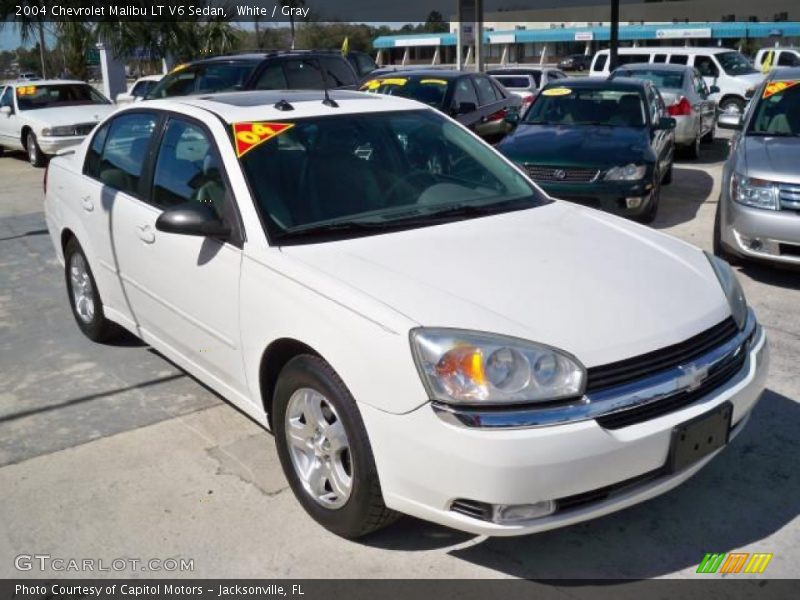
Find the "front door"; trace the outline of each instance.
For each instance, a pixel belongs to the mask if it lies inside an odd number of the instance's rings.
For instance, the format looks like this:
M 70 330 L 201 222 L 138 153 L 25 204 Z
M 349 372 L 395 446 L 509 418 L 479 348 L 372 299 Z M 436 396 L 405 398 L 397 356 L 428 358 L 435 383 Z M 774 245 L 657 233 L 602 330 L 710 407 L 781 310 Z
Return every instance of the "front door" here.
M 148 184 L 143 200 L 126 197 L 115 205 L 113 231 L 123 284 L 142 334 L 155 340 L 168 354 L 177 355 L 228 388 L 240 393 L 246 390 L 240 346 L 239 319 L 239 276 L 242 256 L 240 247 L 222 240 L 156 231 L 156 221 L 163 210 L 187 202 L 197 202 L 209 204 L 223 220 L 231 220 L 232 202 L 215 145 L 202 124 L 176 116 L 167 121 L 155 148 L 151 148 L 152 166 L 145 169 Z

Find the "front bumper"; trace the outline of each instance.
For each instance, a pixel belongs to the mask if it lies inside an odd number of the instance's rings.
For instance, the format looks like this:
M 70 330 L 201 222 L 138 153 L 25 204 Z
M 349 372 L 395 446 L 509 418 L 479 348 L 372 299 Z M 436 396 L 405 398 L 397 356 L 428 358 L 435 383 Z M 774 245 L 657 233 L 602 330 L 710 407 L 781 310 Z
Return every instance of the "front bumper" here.
M 80 136 L 63 136 L 37 137 L 37 142 L 42 153 L 52 155 L 62 150 L 73 147 L 82 143 L 87 136 L 84 135 Z
M 642 215 L 646 212 L 649 206 L 648 200 L 653 188 L 650 173 L 644 179 L 633 182 L 611 182 L 599 181 L 588 183 L 565 183 L 537 182 L 550 196 L 595 208 L 623 216 L 633 217 Z M 642 200 L 636 207 L 629 208 L 626 202 L 626 198 L 637 198 Z
M 745 206 L 726 198 L 722 200 L 721 237 L 723 244 L 738 254 L 748 257 L 788 264 L 800 265 L 800 211 L 784 210 L 777 211 L 760 209 Z
M 669 456 L 673 428 L 730 401 L 733 408 L 731 438 L 740 432 L 765 386 L 769 359 L 765 332 L 757 327 L 741 369 L 723 385 L 688 406 L 662 416 L 617 429 L 604 429 L 594 418 L 552 426 L 485 429 L 454 424 L 437 416 L 430 404 L 403 415 L 394 415 L 361 405 L 362 414 L 370 436 L 386 504 L 397 511 L 480 535 L 506 536 L 527 534 L 557 528 L 608 514 L 656 496 L 682 483 L 709 462 L 721 449 L 681 471 L 673 473 L 663 471 Z M 516 505 L 573 498 L 604 489 L 614 489 L 596 500 L 567 506 L 548 516 L 511 524 L 501 524 L 452 511 L 453 500 L 466 499 L 489 504 Z

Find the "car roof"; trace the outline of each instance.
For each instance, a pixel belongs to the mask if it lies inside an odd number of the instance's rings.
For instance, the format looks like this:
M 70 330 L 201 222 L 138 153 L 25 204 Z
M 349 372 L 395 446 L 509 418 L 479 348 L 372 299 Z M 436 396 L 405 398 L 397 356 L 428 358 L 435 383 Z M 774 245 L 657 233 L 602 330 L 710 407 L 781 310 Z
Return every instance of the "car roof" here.
M 559 87 L 565 87 L 579 89 L 590 89 L 594 88 L 615 89 L 634 89 L 638 91 L 649 85 L 649 82 L 637 79 L 620 77 L 612 79 L 601 77 L 587 77 L 583 78 L 575 78 L 563 79 L 553 82 L 547 84 L 546 88 Z
M 697 54 L 718 54 L 724 52 L 736 51 L 734 49 L 725 47 L 696 47 L 674 46 L 670 47 L 662 46 L 652 46 L 650 47 L 627 47 L 618 49 L 618 54 L 651 54 L 676 53 L 692 55 Z M 598 53 L 609 54 L 609 49 L 598 50 Z
M 687 70 L 694 70 L 693 66 L 665 63 L 632 63 L 618 66 L 615 71 L 620 69 L 637 70 L 651 70 L 656 69 L 662 71 L 684 72 Z
M 559 70 L 552 67 L 527 68 L 517 67 L 510 67 L 508 68 L 493 69 L 487 70 L 487 74 L 494 75 L 527 75 L 535 73 L 540 73 L 547 70 Z
M 186 67 L 201 64 L 217 63 L 254 62 L 259 62 L 271 58 L 316 55 L 314 54 L 324 55 L 341 56 L 340 51 L 326 50 L 267 50 L 267 51 L 255 53 L 254 52 L 222 55 L 189 61 L 185 63 Z
M 800 67 L 778 67 L 769 72 L 767 79 L 770 80 L 793 80 L 797 79 L 800 80 Z
M 389 95 L 340 90 L 329 90 L 329 96 L 336 101 L 338 107 L 325 106 L 322 102 L 325 96 L 322 90 L 261 90 L 255 91 L 227 92 L 195 96 L 183 96 L 170 99 L 149 100 L 144 103 L 137 103 L 133 108 L 140 110 L 151 107 L 163 110 L 180 111 L 188 106 L 211 112 L 227 123 L 276 120 L 283 121 L 290 121 L 297 118 L 405 110 L 432 110 L 428 106 L 412 100 Z M 282 100 L 288 101 L 294 109 L 280 110 L 274 106 Z
M 37 79 L 39 80 L 27 81 L 13 81 L 7 82 L 7 85 L 23 87 L 35 86 L 36 87 L 47 85 L 59 85 L 72 84 L 89 85 L 87 82 L 78 80 L 50 79 Z
M 389 71 L 385 73 L 380 73 L 374 78 L 385 78 L 386 75 L 395 75 L 399 77 L 405 77 L 409 78 L 418 77 L 433 77 L 446 80 L 455 79 L 459 77 L 468 75 L 471 73 L 450 69 L 414 69 L 408 70 Z

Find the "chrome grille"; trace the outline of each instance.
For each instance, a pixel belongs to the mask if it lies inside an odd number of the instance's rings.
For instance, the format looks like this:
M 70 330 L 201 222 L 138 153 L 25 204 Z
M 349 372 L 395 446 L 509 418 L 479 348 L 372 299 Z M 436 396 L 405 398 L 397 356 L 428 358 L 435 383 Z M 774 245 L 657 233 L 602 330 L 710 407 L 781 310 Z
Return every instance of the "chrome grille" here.
M 781 208 L 785 210 L 800 210 L 800 184 L 778 184 L 778 190 Z
M 599 175 L 600 171 L 596 169 L 550 166 L 542 166 L 525 164 L 524 167 L 531 178 L 535 181 L 563 183 L 588 183 L 596 180 Z

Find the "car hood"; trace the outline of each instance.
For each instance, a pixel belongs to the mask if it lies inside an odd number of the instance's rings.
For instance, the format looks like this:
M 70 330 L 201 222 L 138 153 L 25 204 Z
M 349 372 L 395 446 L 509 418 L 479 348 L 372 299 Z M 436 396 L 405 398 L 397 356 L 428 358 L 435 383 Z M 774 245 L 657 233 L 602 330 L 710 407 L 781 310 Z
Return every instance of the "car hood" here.
M 623 127 L 591 126 L 565 126 L 531 125 L 523 123 L 497 146 L 498 150 L 515 162 L 571 166 L 604 167 L 644 160 L 648 160 L 649 140 L 646 129 Z
M 492 332 L 528 339 L 563 349 L 578 357 L 586 366 L 605 364 L 682 341 L 718 323 L 730 314 L 727 302 L 710 264 L 700 250 L 670 237 L 607 214 L 563 202 L 557 201 L 536 208 L 442 225 L 330 243 L 283 247 L 281 251 L 310 269 L 320 271 L 332 284 L 319 292 L 327 295 L 342 287 L 362 294 L 421 326 L 450 327 Z
M 106 116 L 115 110 L 116 106 L 112 105 L 94 104 L 96 105 L 85 105 L 47 108 L 24 111 L 20 114 L 29 121 L 39 124 L 44 127 L 50 127 L 64 125 L 71 125 L 94 122 L 98 122 Z
M 745 136 L 739 145 L 739 152 L 743 155 L 747 176 L 789 183 L 800 183 L 800 172 L 797 167 L 800 162 L 800 138 L 749 136 Z

